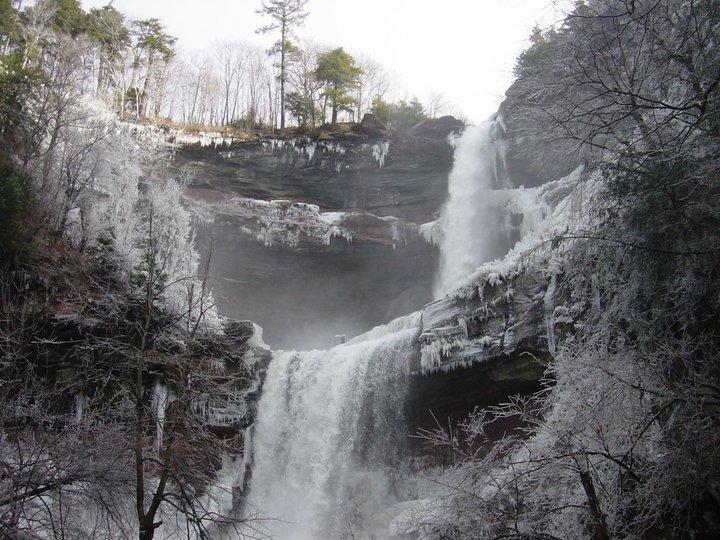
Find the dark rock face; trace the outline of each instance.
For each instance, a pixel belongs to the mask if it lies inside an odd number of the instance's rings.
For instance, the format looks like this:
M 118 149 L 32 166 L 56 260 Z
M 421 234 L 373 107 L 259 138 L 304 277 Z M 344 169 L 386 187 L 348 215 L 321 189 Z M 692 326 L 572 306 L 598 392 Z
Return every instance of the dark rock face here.
M 300 139 L 293 141 L 253 141 L 236 143 L 228 147 L 195 145 L 180 147 L 174 159 L 174 168 L 190 178 L 192 187 L 208 190 L 208 196 L 219 193 L 264 200 L 281 199 L 315 204 L 325 211 L 364 211 L 383 216 L 394 216 L 418 223 L 435 220 L 447 195 L 447 178 L 453 163 L 453 148 L 444 140 L 398 138 L 383 142 L 331 141 Z
M 432 139 L 445 139 L 451 134 L 459 134 L 465 127 L 464 123 L 452 116 L 447 115 L 439 118 L 422 120 L 409 130 L 408 135 L 412 137 L 420 137 Z
M 386 138 L 389 134 L 389 129 L 377 116 L 371 113 L 366 113 L 363 117 L 360 126 L 361 132 L 371 138 Z

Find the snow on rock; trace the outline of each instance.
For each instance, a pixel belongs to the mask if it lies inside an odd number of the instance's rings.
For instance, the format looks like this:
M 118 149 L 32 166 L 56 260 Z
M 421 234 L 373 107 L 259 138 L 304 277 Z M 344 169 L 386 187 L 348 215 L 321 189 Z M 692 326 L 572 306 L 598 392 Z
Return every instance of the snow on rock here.
M 285 200 L 274 200 L 268 201 L 237 197 L 229 197 L 217 203 L 193 197 L 192 190 L 186 190 L 187 200 L 197 220 L 207 224 L 217 219 L 225 220 L 233 224 L 234 230 L 248 236 L 253 236 L 255 240 L 267 246 L 283 246 L 294 248 L 304 242 L 329 246 L 334 238 L 340 238 L 349 243 L 358 238 L 365 241 L 396 247 L 412 240 L 422 240 L 421 228 L 414 224 L 392 216 L 377 216 L 363 212 L 322 212 L 317 205 Z
M 555 326 L 573 324 L 583 307 L 579 305 L 564 306 L 561 301 L 560 284 L 562 269 L 559 262 L 563 245 L 553 240 L 566 233 L 570 223 L 584 227 L 583 205 L 591 203 L 597 188 L 597 177 L 594 173 L 584 178 L 580 167 L 567 176 L 538 188 L 493 191 L 494 202 L 524 216 L 527 220 L 520 239 L 505 257 L 481 265 L 461 282 L 450 294 L 426 306 L 423 311 L 423 328 L 420 336 L 421 356 L 418 368 L 421 373 L 444 371 L 509 354 L 518 349 L 541 351 L 554 355 L 557 341 Z
M 441 224 L 439 220 L 434 221 L 422 224 L 419 226 L 421 234 L 426 242 L 433 245 L 439 246 L 441 242 L 442 238 L 442 229 Z
M 507 190 L 507 193 L 500 193 L 495 196 L 520 213 L 532 215 L 531 223 L 524 227 L 522 236 L 505 257 L 481 265 L 471 274 L 459 282 L 456 288 L 451 295 L 459 299 L 470 299 L 477 296 L 482 297 L 484 284 L 488 284 L 492 286 L 500 281 L 510 279 L 522 272 L 530 266 L 536 266 L 541 259 L 546 264 L 559 260 L 558 253 L 551 248 L 552 241 L 566 233 L 571 225 L 576 228 L 582 229 L 586 221 L 582 208 L 582 198 L 588 205 L 597 188 L 598 180 L 597 173 L 581 179 L 583 171 L 582 165 L 565 177 L 537 188 L 525 190 Z

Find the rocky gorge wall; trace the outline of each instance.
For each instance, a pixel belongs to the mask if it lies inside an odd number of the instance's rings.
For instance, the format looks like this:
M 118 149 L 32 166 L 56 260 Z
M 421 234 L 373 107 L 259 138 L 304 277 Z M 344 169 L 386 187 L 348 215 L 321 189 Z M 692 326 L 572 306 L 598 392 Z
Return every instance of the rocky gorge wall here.
M 431 225 L 438 217 L 447 194 L 447 180 L 454 154 L 447 137 L 463 125 L 450 117 L 429 122 L 402 137 L 365 129 L 360 124 L 306 136 L 235 141 L 223 136 L 175 137 L 178 148 L 173 160 L 174 174 L 187 179 L 186 197 L 198 217 L 198 246 L 206 256 L 212 251 L 213 288 L 220 311 L 235 318 L 253 320 L 264 328 L 266 341 L 275 348 L 327 348 L 336 335 L 353 336 L 393 318 L 416 309 L 430 301 L 439 256 Z
M 198 218 L 199 248 L 212 252 L 215 298 L 221 312 L 236 319 L 251 319 L 264 328 L 264 338 L 273 349 L 329 348 L 337 335 L 352 337 L 395 318 L 422 308 L 422 327 L 415 342 L 406 412 L 411 432 L 434 427 L 431 413 L 458 421 L 475 407 L 498 403 L 511 394 L 536 391 L 549 353 L 543 306 L 550 281 L 543 272 L 513 276 L 504 289 L 501 281 L 488 285 L 484 301 L 448 297 L 432 302 L 432 288 L 438 269 L 439 216 L 447 197 L 449 176 L 455 151 L 447 136 L 461 128 L 448 118 L 418 126 L 405 136 L 370 135 L 343 130 L 306 137 L 237 141 L 211 136 L 181 140 L 172 166 L 189 180 L 186 196 Z M 544 181 L 533 179 L 524 164 L 506 156 L 497 160 L 506 168 L 494 174 L 505 175 L 504 188 L 493 192 L 489 203 L 504 220 L 496 229 L 514 243 L 542 220 L 557 201 L 539 202 L 536 189 L 514 189 L 528 178 L 530 184 Z M 495 124 L 510 156 L 527 150 L 528 141 L 508 129 L 504 115 Z M 513 107 L 510 100 L 503 105 L 507 111 Z

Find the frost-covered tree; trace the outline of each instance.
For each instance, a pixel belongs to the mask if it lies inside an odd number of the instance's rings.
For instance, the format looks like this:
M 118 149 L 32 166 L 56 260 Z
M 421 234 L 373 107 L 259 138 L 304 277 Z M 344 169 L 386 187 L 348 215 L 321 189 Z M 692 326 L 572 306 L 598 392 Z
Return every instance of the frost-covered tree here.
M 156 130 L 122 122 L 106 104 L 91 97 L 95 84 L 88 85 L 87 70 L 77 60 L 93 53 L 95 45 L 86 37 L 23 29 L 20 34 L 42 38 L 12 45 L 16 71 L 3 71 L 3 139 L 1 208 L 23 213 L 20 228 L 33 233 L 32 260 L 22 272 L 0 267 L 0 469 L 0 536 L 152 537 L 161 522 L 163 535 L 194 534 L 201 537 L 235 525 L 230 488 L 216 482 L 217 456 L 238 451 L 207 427 L 217 410 L 232 410 L 244 381 L 244 365 L 236 345 L 221 331 L 207 278 L 209 266 L 199 269 L 190 214 L 182 205 L 182 186 L 167 175 L 164 167 L 170 149 Z M 72 334 L 78 339 L 58 339 L 58 331 Z
M 719 308 L 720 286 L 716 273 L 720 241 L 716 227 L 720 189 L 718 182 L 720 139 L 716 118 L 720 77 L 717 43 L 720 12 L 718 2 L 596 0 L 578 4 L 558 30 L 535 35 L 530 51 L 521 57 L 516 85 L 510 90 L 516 132 L 548 152 L 538 162 L 549 165 L 559 155 L 576 160 L 578 148 L 585 162 L 585 173 L 545 187 L 548 194 L 564 185 L 568 196 L 557 208 L 576 209 L 546 238 L 541 238 L 525 256 L 524 271 L 542 268 L 551 262 L 561 271 L 558 296 L 565 299 L 553 312 L 571 326 L 548 366 L 546 388 L 536 396 L 474 413 L 462 434 L 441 430 L 426 434 L 431 443 L 443 445 L 457 456 L 459 465 L 440 480 L 452 494 L 447 505 L 420 509 L 416 520 L 430 531 L 452 537 L 579 538 L 716 536 L 720 513 L 714 480 L 720 474 L 720 461 L 714 448 L 720 443 L 720 371 L 717 363 L 720 341 L 713 315 Z M 510 419 L 524 427 L 496 443 L 487 437 L 493 425 Z

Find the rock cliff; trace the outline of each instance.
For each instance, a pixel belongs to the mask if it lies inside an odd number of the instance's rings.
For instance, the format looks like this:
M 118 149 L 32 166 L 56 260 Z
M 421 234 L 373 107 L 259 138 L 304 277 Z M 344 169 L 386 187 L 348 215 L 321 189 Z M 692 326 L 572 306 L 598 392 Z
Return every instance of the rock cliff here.
M 266 341 L 275 348 L 326 348 L 337 334 L 355 335 L 402 314 L 410 312 L 429 302 L 439 254 L 426 224 L 437 220 L 447 193 L 447 180 L 454 154 L 447 135 L 462 129 L 462 123 L 448 116 L 416 126 L 410 134 L 389 136 L 368 117 L 360 124 L 324 126 L 310 136 L 235 141 L 226 136 L 170 136 L 178 146 L 173 163 L 175 173 L 188 179 L 187 198 L 199 217 L 198 246 L 208 254 L 212 245 L 213 273 L 219 278 L 213 285 L 220 310 L 236 318 L 254 320 L 264 328 Z

